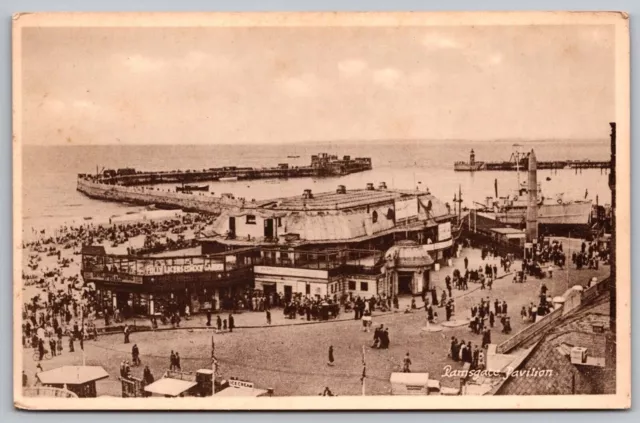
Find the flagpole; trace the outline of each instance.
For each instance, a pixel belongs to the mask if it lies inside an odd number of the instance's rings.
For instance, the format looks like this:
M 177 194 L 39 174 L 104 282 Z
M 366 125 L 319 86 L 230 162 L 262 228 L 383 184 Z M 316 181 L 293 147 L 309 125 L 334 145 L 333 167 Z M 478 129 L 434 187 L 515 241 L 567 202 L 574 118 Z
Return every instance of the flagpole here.
M 81 349 L 82 351 L 82 359 L 83 367 L 86 366 L 86 359 L 84 347 L 84 312 L 83 307 L 81 302 L 80 308 L 81 306 L 81 326 L 80 333 L 82 345 Z
M 212 334 L 212 351 L 211 355 L 212 361 L 212 368 L 214 384 L 216 379 L 218 367 L 217 366 L 217 360 L 215 356 L 215 346 L 214 337 Z
M 363 344 L 362 349 L 363 371 L 362 378 L 362 396 L 366 396 L 366 371 L 365 352 L 365 347 Z

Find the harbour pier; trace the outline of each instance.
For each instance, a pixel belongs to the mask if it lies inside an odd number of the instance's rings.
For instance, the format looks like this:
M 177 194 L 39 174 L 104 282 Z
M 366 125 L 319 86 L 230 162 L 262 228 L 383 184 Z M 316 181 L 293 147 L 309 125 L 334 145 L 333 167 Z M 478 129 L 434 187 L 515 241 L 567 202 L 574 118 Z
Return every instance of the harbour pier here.
M 361 157 L 353 158 L 347 155 L 340 158 L 336 155 L 330 155 L 326 153 L 311 156 L 311 163 L 307 166 L 291 166 L 287 163 L 280 163 L 277 167 L 261 168 L 230 166 L 197 170 L 147 171 L 140 171 L 131 168 L 103 170 L 95 175 L 83 174 L 78 175 L 79 179 L 91 178 L 101 183 L 127 186 L 175 183 L 188 183 L 208 181 L 226 181 L 309 177 L 342 176 L 372 169 L 372 160 L 368 157 Z
M 460 172 L 487 171 L 526 171 L 529 167 L 529 154 L 522 157 L 517 156 L 508 161 L 487 162 L 483 161 L 477 161 L 474 150 L 471 150 L 469 162 L 454 162 L 454 170 Z M 587 160 L 565 160 L 543 161 L 537 161 L 537 170 L 543 170 L 568 169 L 610 169 L 611 165 L 611 161 L 598 161 L 585 159 Z

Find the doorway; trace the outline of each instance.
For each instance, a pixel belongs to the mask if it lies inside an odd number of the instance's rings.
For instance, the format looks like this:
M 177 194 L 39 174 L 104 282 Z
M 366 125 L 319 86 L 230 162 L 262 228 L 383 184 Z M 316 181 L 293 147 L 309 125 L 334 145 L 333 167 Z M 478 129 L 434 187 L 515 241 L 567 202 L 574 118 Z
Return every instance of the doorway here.
M 272 294 L 276 294 L 276 285 L 274 284 L 263 284 L 263 292 L 266 298 Z
M 231 237 L 235 237 L 236 231 L 236 222 L 235 217 L 229 217 L 229 232 L 231 236 Z
M 264 237 L 267 238 L 273 238 L 274 236 L 274 224 L 273 219 L 265 219 L 264 224 Z
M 413 295 L 412 287 L 413 277 L 413 273 L 409 272 L 398 272 L 398 295 Z
M 292 297 L 292 286 L 288 285 L 285 285 L 284 288 L 284 296 L 285 302 L 290 302 Z

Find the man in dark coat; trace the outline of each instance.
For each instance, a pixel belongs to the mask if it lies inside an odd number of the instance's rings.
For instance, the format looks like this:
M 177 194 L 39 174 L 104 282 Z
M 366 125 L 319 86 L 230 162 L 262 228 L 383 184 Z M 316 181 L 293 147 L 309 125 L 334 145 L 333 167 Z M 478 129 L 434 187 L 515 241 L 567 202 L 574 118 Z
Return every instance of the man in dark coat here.
M 174 370 L 175 368 L 176 357 L 174 352 L 172 349 L 170 356 L 170 365 L 169 370 Z
M 454 361 L 458 361 L 458 345 L 457 340 L 455 337 L 451 337 L 451 344 L 450 351 L 451 357 Z
M 234 322 L 234 318 L 232 314 L 230 312 L 228 320 L 229 324 L 229 332 L 233 332 L 233 328 L 235 327 Z
M 217 330 L 220 331 L 222 330 L 222 320 L 220 316 L 218 314 L 217 319 Z
M 472 362 L 472 366 L 474 369 L 478 368 L 479 354 L 480 351 L 477 345 L 476 345 L 474 350 L 473 351 Z
M 467 256 L 466 258 L 465 256 L 464 261 L 465 270 L 468 269 L 468 261 L 469 263 Z
M 211 326 L 211 316 L 212 318 L 211 310 L 207 310 L 206 316 L 207 320 L 206 326 Z

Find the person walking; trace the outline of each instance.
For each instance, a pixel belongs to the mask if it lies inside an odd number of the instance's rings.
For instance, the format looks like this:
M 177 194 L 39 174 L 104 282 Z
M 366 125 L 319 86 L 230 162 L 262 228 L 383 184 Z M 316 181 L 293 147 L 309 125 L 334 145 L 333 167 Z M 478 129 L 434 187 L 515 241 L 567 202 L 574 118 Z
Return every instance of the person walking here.
M 139 356 L 139 349 L 137 345 L 138 344 L 134 344 L 132 348 L 132 363 L 134 366 L 138 366 L 141 364 Z
M 181 366 L 179 353 L 177 351 L 175 354 L 175 366 L 178 371 L 181 371 Z
M 170 363 L 169 370 L 174 370 L 175 368 L 176 357 L 174 352 L 175 351 L 171 350 L 170 359 Z
M 124 344 L 128 344 L 130 342 L 129 338 L 130 334 L 130 331 L 128 325 L 125 324 L 123 334 L 124 332 Z
M 268 310 L 266 310 L 266 316 L 267 324 L 270 325 L 271 325 L 271 312 Z
M 229 332 L 233 332 L 233 328 L 235 327 L 234 320 L 234 318 L 232 314 L 230 312 L 228 320 L 229 324 Z
M 222 320 L 220 316 L 221 315 L 218 315 L 216 320 L 217 330 L 220 331 L 222 330 Z
M 412 363 L 411 361 L 409 352 L 407 352 L 403 360 L 403 373 L 411 373 L 410 367 Z
M 330 366 L 334 366 L 334 350 L 332 344 L 329 348 L 328 353 L 328 360 L 327 364 Z

